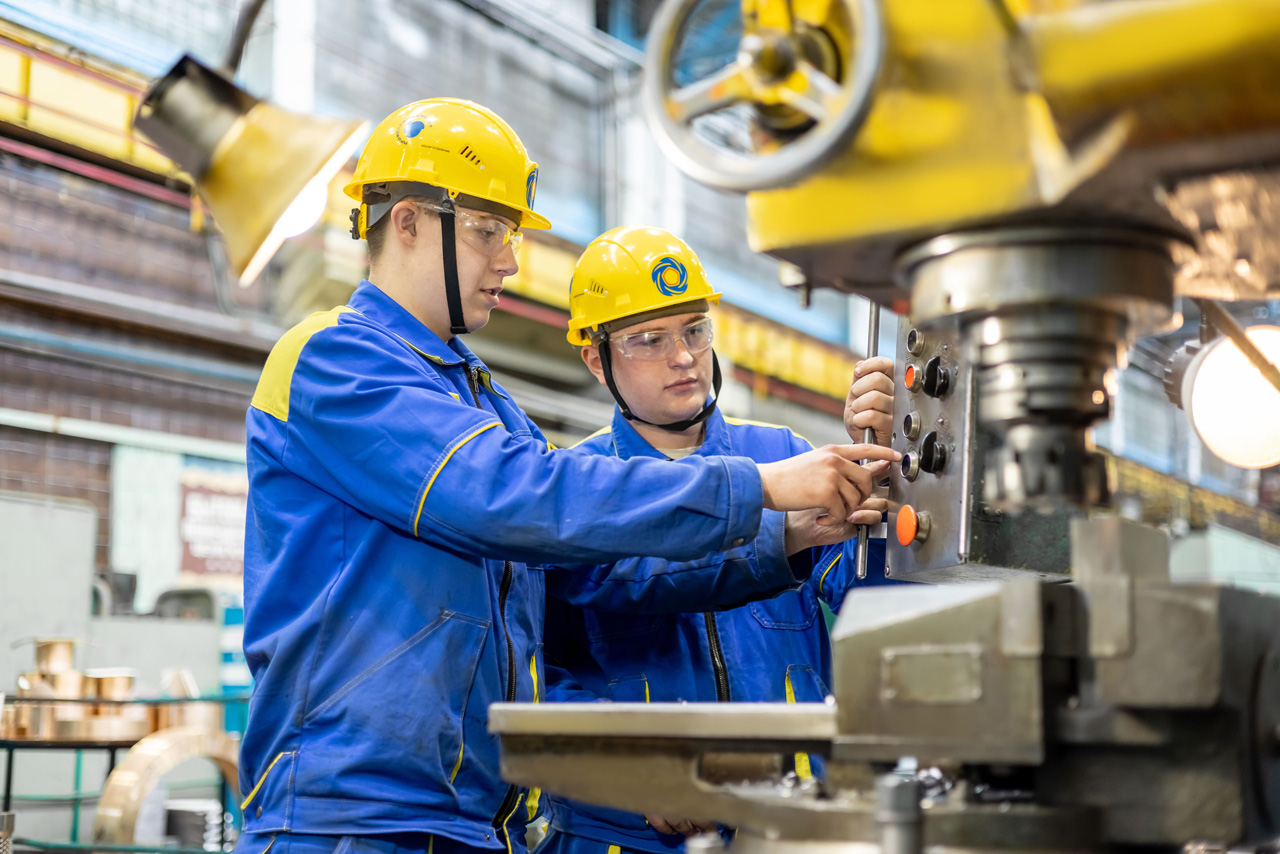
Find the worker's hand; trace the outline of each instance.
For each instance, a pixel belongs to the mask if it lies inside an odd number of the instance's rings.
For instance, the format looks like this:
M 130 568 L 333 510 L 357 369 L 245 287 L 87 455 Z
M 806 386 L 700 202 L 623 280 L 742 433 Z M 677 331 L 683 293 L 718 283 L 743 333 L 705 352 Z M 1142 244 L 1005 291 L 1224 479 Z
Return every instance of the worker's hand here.
M 785 518 L 785 552 L 788 557 L 809 548 L 834 545 L 845 541 L 857 535 L 859 525 L 842 520 L 837 524 L 819 524 L 819 519 L 827 519 L 824 510 L 787 511 Z
M 763 487 L 764 507 L 779 511 L 821 509 L 827 517 L 815 519 L 815 524 L 823 527 L 842 524 L 872 495 L 874 483 L 885 476 L 890 461 L 901 460 L 901 454 L 888 448 L 874 445 L 856 444 L 852 445 L 830 445 L 777 462 L 757 464 Z M 871 460 L 867 465 L 858 465 L 858 460 Z
M 785 552 L 788 557 L 811 547 L 823 547 L 838 544 L 855 537 L 861 525 L 878 525 L 889 506 L 887 498 L 874 496 L 861 504 L 851 517 L 851 521 L 842 521 L 837 524 L 826 523 L 824 510 L 789 511 L 785 518 Z
M 849 435 L 854 442 L 863 442 L 864 430 L 869 427 L 875 429 L 876 444 L 888 445 L 893 427 L 894 362 L 884 357 L 873 357 L 856 363 L 855 376 L 847 397 L 844 412 L 844 422 Z
M 717 828 L 716 823 L 701 821 L 665 819 L 659 816 L 645 815 L 646 820 L 654 829 L 663 834 L 691 836 L 706 832 L 714 832 Z

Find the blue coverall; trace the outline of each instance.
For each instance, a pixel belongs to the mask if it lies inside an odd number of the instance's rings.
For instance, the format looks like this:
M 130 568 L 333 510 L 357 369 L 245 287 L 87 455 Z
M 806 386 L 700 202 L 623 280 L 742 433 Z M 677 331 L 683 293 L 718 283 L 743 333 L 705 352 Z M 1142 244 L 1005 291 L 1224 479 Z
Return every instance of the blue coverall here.
M 731 457 L 701 458 L 677 465 L 552 451 L 539 431 L 457 337 L 446 343 L 377 287 L 362 281 L 348 305 L 313 315 L 285 334 L 268 359 L 247 417 L 250 486 L 245 559 L 245 651 L 255 680 L 239 767 L 246 826 L 237 851 L 307 854 L 478 849 L 523 850 L 524 791 L 500 780 L 497 740 L 486 731 L 487 709 L 492 701 L 540 701 L 546 692 L 543 659 L 544 577 L 556 577 L 558 594 L 575 602 L 619 609 L 682 610 L 701 600 L 728 606 L 793 586 L 800 580 L 786 560 L 732 560 L 728 571 L 694 559 L 713 551 L 751 552 L 758 532 L 781 545 L 782 514 L 763 512 L 761 479 L 753 461 Z M 552 572 L 525 563 L 560 565 Z
M 549 701 L 711 702 L 732 701 L 823 702 L 830 684 L 830 644 L 819 599 L 838 612 L 847 592 L 852 586 L 896 583 L 884 576 L 884 539 L 871 540 L 867 579 L 854 578 L 856 539 L 837 546 L 803 551 L 790 558 L 798 575 L 813 575 L 807 583 L 768 599 L 725 611 L 683 614 L 622 614 L 598 607 L 579 607 L 553 601 L 548 602 L 546 645 Z M 536 854 L 619 854 L 608 848 L 663 853 L 680 849 L 684 837 L 659 834 L 639 815 L 550 796 L 546 797 L 551 832 Z M 724 454 L 746 456 L 763 463 L 777 461 L 812 449 L 809 443 L 786 428 L 726 418 L 717 409 L 707 420 L 704 440 L 693 457 L 708 458 Z M 612 424 L 568 452 L 624 459 L 664 459 L 616 409 Z M 800 753 L 793 758 L 798 775 L 821 774 L 820 759 Z M 705 560 L 710 564 L 723 557 L 712 554 Z

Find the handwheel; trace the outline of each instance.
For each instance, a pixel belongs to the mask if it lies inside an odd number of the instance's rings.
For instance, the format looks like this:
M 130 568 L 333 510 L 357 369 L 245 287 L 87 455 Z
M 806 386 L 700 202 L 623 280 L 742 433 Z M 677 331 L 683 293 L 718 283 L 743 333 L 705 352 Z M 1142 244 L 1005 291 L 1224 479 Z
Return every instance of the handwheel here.
M 846 148 L 867 117 L 886 51 L 883 21 L 878 0 L 839 0 L 851 19 L 851 29 L 841 37 L 796 16 L 790 0 L 744 0 L 743 33 L 736 59 L 711 76 L 681 88 L 675 84 L 675 58 L 687 24 L 700 0 L 669 0 L 661 6 L 651 25 L 642 99 L 646 118 L 661 148 L 685 174 L 711 187 L 742 192 L 774 188 L 796 182 L 813 172 Z M 694 132 L 694 120 L 744 103 L 754 105 L 761 132 L 753 135 L 756 144 L 753 151 L 740 152 L 713 143 Z M 823 51 L 823 41 L 843 37 L 849 42 Z

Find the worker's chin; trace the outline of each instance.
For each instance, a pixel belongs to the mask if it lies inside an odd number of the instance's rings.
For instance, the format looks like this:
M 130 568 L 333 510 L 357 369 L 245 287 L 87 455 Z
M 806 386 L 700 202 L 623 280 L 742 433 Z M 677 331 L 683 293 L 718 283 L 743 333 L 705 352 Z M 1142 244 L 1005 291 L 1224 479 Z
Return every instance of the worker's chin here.
M 697 416 L 702 409 L 701 404 L 697 406 L 668 409 L 663 418 L 663 420 L 656 423 L 677 423 L 689 420 Z
M 466 324 L 468 332 L 475 332 L 486 326 L 490 319 L 492 309 L 486 308 L 478 308 L 467 312 L 466 317 Z

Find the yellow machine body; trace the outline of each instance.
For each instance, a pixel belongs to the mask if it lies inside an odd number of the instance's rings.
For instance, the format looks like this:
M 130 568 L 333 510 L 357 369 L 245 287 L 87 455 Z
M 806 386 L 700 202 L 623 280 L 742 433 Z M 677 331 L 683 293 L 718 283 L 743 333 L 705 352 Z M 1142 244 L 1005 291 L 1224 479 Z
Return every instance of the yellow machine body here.
M 1280 128 L 1280 2 L 1276 0 L 1115 0 L 1087 3 L 984 0 L 882 0 L 887 43 L 885 62 L 867 120 L 848 148 L 797 185 L 748 194 L 750 246 L 804 264 L 808 250 L 867 241 L 879 243 L 881 255 L 916 237 L 977 226 L 1070 201 L 1090 179 L 1108 178 L 1122 160 L 1125 171 L 1160 170 L 1163 152 L 1176 147 L 1178 167 L 1211 171 L 1251 157 L 1230 147 Z M 796 3 L 795 14 L 815 27 L 831 16 L 833 3 Z M 1124 215 L 1122 208 L 1154 202 L 1150 181 L 1142 182 L 1146 200 L 1117 202 L 1102 192 L 1089 203 Z M 785 7 L 783 0 L 744 3 L 746 14 L 768 15 L 766 7 Z M 846 272 L 866 285 L 883 279 L 882 270 Z

